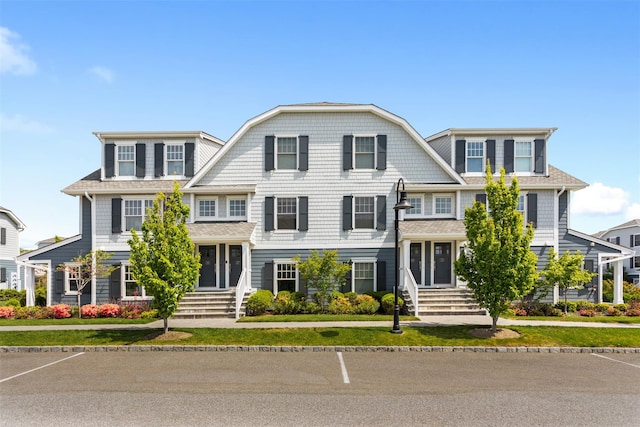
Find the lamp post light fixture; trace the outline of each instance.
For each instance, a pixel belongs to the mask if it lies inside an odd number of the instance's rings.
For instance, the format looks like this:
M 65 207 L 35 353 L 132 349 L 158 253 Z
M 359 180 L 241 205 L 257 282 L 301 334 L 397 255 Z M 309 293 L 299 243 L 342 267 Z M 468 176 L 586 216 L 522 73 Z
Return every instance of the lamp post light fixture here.
M 403 178 L 400 178 L 397 183 L 396 188 L 396 203 L 394 207 L 395 215 L 395 271 L 394 294 L 394 312 L 393 327 L 390 332 L 396 334 L 401 334 L 404 332 L 400 329 L 399 318 L 400 309 L 398 301 L 399 281 L 399 211 L 409 209 L 413 207 L 408 201 Z M 399 188 L 402 184 L 402 189 Z

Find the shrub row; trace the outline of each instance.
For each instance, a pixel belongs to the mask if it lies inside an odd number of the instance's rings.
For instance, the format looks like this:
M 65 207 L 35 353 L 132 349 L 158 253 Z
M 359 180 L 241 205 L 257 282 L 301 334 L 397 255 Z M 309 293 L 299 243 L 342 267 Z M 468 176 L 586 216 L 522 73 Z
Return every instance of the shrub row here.
M 640 316 L 640 301 L 634 300 L 627 304 L 619 304 L 613 305 L 606 303 L 595 304 L 584 300 L 578 301 L 566 301 L 566 311 L 569 313 L 576 313 L 586 317 L 592 317 L 600 315 L 613 316 Z M 517 316 L 562 316 L 565 309 L 565 302 L 561 301 L 553 305 L 549 303 L 531 302 L 522 301 L 513 304 L 511 310 Z
M 149 304 L 145 302 L 140 302 L 136 303 L 113 304 L 93 305 L 89 304 L 81 307 L 80 312 L 83 318 L 126 318 L 130 319 L 145 318 L 153 318 L 157 317 L 157 311 L 150 308 Z M 72 307 L 66 304 L 59 304 L 48 307 L 20 307 L 8 306 L 0 307 L 0 318 L 11 319 L 60 319 L 69 318 L 77 315 L 78 311 L 77 307 Z

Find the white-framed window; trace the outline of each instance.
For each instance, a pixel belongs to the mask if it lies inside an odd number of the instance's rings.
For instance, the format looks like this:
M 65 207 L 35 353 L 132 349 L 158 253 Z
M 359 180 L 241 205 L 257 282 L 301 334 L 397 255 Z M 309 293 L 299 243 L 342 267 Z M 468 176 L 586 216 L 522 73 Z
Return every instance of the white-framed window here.
M 117 145 L 117 166 L 118 170 L 116 172 L 118 176 L 135 176 L 135 145 Z
M 80 263 L 66 263 L 65 266 L 68 267 L 64 269 L 64 278 L 65 294 L 70 295 L 77 295 L 78 285 L 81 285 L 81 272 L 79 271 Z
M 294 170 L 297 169 L 298 155 L 298 136 L 278 136 L 276 139 L 276 169 Z
M 352 291 L 361 294 L 370 291 L 377 291 L 376 282 L 376 265 L 375 260 L 354 260 L 352 264 Z
M 449 194 L 434 194 L 433 199 L 433 212 L 435 216 L 449 216 L 453 215 L 453 195 Z
M 419 194 L 408 194 L 407 199 L 408 201 L 413 207 L 409 209 L 405 210 L 405 216 L 423 216 L 423 209 L 424 199 L 423 195 Z
M 485 141 L 466 141 L 466 172 L 483 172 L 485 163 Z
M 166 144 L 166 167 L 167 175 L 170 176 L 176 175 L 177 176 L 184 176 L 184 144 Z
M 129 231 L 132 229 L 139 231 L 145 218 L 146 218 L 147 209 L 153 208 L 153 200 L 149 199 L 124 199 L 123 202 L 124 206 L 123 213 L 123 223 L 125 226 L 125 230 Z
M 640 234 L 636 234 L 632 236 L 632 239 L 633 245 L 631 246 L 635 247 L 640 246 Z
M 354 147 L 355 169 L 376 169 L 376 136 L 354 136 Z
M 529 140 L 516 140 L 514 144 L 515 144 L 514 152 L 514 168 L 515 172 L 531 172 L 533 169 L 533 142 Z
M 218 215 L 218 201 L 216 197 L 208 197 L 204 198 L 197 198 L 197 219 L 199 220 L 216 218 Z
M 525 194 L 521 194 L 519 195 L 518 204 L 516 210 L 522 214 L 524 219 L 526 224 L 526 217 L 525 219 L 526 213 L 526 196 Z
M 277 203 L 276 229 L 281 230 L 297 230 L 297 197 L 279 197 L 276 199 Z
M 372 196 L 368 196 L 366 197 L 354 197 L 354 221 L 353 219 L 354 229 L 375 229 L 375 202 L 376 198 Z
M 639 269 L 640 269 L 640 256 L 635 256 L 634 259 L 634 268 Z
M 146 292 L 143 286 L 140 285 L 133 279 L 131 271 L 131 266 L 128 264 L 123 264 L 121 270 L 121 294 L 123 299 L 147 298 Z
M 274 260 L 274 294 L 276 294 L 280 291 L 286 290 L 292 292 L 297 292 L 299 287 L 298 280 L 298 271 L 295 263 L 294 263 L 290 259 L 286 260 Z
M 228 208 L 227 210 L 229 218 L 237 220 L 241 220 L 246 219 L 246 198 L 232 197 L 228 197 L 227 200 Z

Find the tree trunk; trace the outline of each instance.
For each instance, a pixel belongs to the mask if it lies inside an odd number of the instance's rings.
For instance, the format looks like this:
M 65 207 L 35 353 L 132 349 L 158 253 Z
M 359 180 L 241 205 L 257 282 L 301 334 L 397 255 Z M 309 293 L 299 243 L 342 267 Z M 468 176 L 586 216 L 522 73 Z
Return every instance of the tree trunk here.
M 164 334 L 167 334 L 168 332 L 168 317 L 164 317 L 163 319 L 164 323 Z
M 497 322 L 499 318 L 499 315 L 497 315 L 492 317 L 492 326 L 491 331 L 495 333 L 496 331 L 497 333 Z
M 565 316 L 568 312 L 567 307 L 567 288 L 564 288 L 564 310 Z
M 81 310 L 81 291 L 78 291 L 77 293 L 77 297 L 78 313 L 78 317 L 80 318 L 82 317 Z

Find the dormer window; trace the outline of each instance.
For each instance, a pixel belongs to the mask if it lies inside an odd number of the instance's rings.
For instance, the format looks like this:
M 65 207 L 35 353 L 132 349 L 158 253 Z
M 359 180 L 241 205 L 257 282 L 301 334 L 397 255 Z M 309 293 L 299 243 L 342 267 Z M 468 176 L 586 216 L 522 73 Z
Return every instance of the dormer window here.
M 180 144 L 180 145 L 167 144 L 166 147 L 166 158 L 167 164 L 166 168 L 168 176 L 178 175 L 179 176 L 184 176 L 184 145 Z
M 119 176 L 134 176 L 135 172 L 135 145 L 117 145 L 117 159 L 118 157 L 117 165 L 118 169 L 117 174 Z
M 466 172 L 483 172 L 483 168 L 485 161 L 485 149 L 483 141 L 468 141 L 466 147 Z
M 532 151 L 532 141 L 519 141 L 515 140 L 515 172 L 531 172 L 533 168 L 532 167 L 532 162 L 533 158 Z

